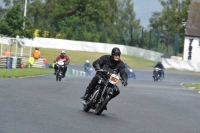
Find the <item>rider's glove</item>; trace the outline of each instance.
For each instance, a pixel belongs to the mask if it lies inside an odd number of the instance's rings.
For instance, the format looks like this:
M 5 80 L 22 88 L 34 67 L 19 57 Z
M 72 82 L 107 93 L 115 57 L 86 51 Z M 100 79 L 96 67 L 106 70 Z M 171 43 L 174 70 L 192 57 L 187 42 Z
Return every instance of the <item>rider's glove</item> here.
M 128 84 L 127 80 L 124 80 L 123 83 L 124 86 L 127 86 Z
M 66 62 L 66 65 L 69 65 L 69 62 Z
M 100 66 L 98 65 L 95 66 L 95 71 L 100 70 Z

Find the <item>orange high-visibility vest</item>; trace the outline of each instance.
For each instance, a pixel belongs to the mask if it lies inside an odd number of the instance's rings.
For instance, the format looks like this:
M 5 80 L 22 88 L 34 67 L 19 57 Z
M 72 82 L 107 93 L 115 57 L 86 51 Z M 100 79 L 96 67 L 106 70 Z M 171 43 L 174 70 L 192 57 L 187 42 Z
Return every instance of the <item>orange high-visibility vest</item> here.
M 10 56 L 10 53 L 7 49 L 4 54 L 4 56 L 8 56 L 6 57 Z
M 33 54 L 33 58 L 37 59 L 40 58 L 40 51 L 38 50 L 34 50 Z
M 44 60 L 44 64 L 48 64 L 48 61 L 45 57 Z

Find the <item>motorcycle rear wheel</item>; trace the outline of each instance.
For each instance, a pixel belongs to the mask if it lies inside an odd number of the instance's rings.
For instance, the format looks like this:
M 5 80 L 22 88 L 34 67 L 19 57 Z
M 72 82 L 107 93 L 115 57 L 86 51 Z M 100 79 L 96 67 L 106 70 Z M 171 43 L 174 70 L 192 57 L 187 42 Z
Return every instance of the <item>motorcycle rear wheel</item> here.
M 104 98 L 106 99 L 102 102 L 104 103 L 100 103 L 98 104 L 96 110 L 95 108 L 95 113 L 96 115 L 100 115 L 103 111 L 108 103 L 110 101 L 111 97 L 112 96 L 108 95 Z

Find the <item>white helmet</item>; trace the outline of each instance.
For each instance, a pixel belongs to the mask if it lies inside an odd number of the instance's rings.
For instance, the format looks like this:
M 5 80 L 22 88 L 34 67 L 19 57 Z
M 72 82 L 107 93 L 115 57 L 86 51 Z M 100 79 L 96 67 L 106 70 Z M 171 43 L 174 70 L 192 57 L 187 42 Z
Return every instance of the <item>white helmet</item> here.
M 89 60 L 86 60 L 86 63 L 89 63 Z
M 65 54 L 66 53 L 65 50 L 61 50 L 61 54 Z

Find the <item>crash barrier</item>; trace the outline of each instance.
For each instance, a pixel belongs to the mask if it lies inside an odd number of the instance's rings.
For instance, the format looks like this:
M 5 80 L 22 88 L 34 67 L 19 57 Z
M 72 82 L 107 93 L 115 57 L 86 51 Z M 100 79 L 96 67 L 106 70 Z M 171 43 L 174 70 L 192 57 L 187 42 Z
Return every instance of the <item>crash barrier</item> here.
M 71 68 L 68 68 L 67 73 L 68 75 L 79 76 L 86 76 L 86 73 L 83 71 L 76 70 Z
M 181 60 L 173 59 L 162 58 L 162 62 L 165 68 L 168 69 L 172 68 L 175 69 L 185 71 L 189 71 L 200 72 L 200 62 L 189 61 L 185 61 Z
M 29 58 L 25 57 L 0 57 L 0 68 L 8 68 L 6 69 L 15 68 L 21 68 L 28 67 L 29 63 L 30 64 L 29 60 L 30 62 Z M 36 68 L 46 68 L 46 66 L 44 62 L 44 59 L 40 58 L 41 59 L 35 59 L 32 65 L 31 66 L 31 67 Z
M 43 66 L 44 62 L 44 59 L 40 58 L 38 59 L 34 59 L 34 62 L 31 66 L 31 67 L 36 68 L 43 68 L 44 64 Z
M 35 68 L 48 68 L 47 59 L 43 58 L 33 59 L 35 58 L 31 57 L 28 59 L 28 65 L 29 63 L 30 67 Z
M 0 68 L 6 68 L 7 64 L 7 58 L 5 57 L 0 57 Z
M 70 50 L 82 51 L 93 52 L 108 53 L 110 54 L 111 49 L 114 47 L 119 47 L 123 55 L 127 55 L 134 56 L 142 58 L 149 60 L 155 61 L 159 61 L 160 60 L 163 53 L 151 51 L 152 50 L 146 50 L 141 48 L 129 46 L 122 45 L 116 44 L 110 44 L 91 42 L 79 41 L 67 40 L 61 39 L 47 38 L 37 37 L 32 40 L 33 39 L 25 39 L 27 38 L 22 39 L 24 46 L 40 47 L 45 48 L 63 49 Z
M 0 68 L 8 68 L 6 69 L 15 68 L 20 68 L 20 63 L 21 65 L 22 59 L 19 57 L 0 57 Z

